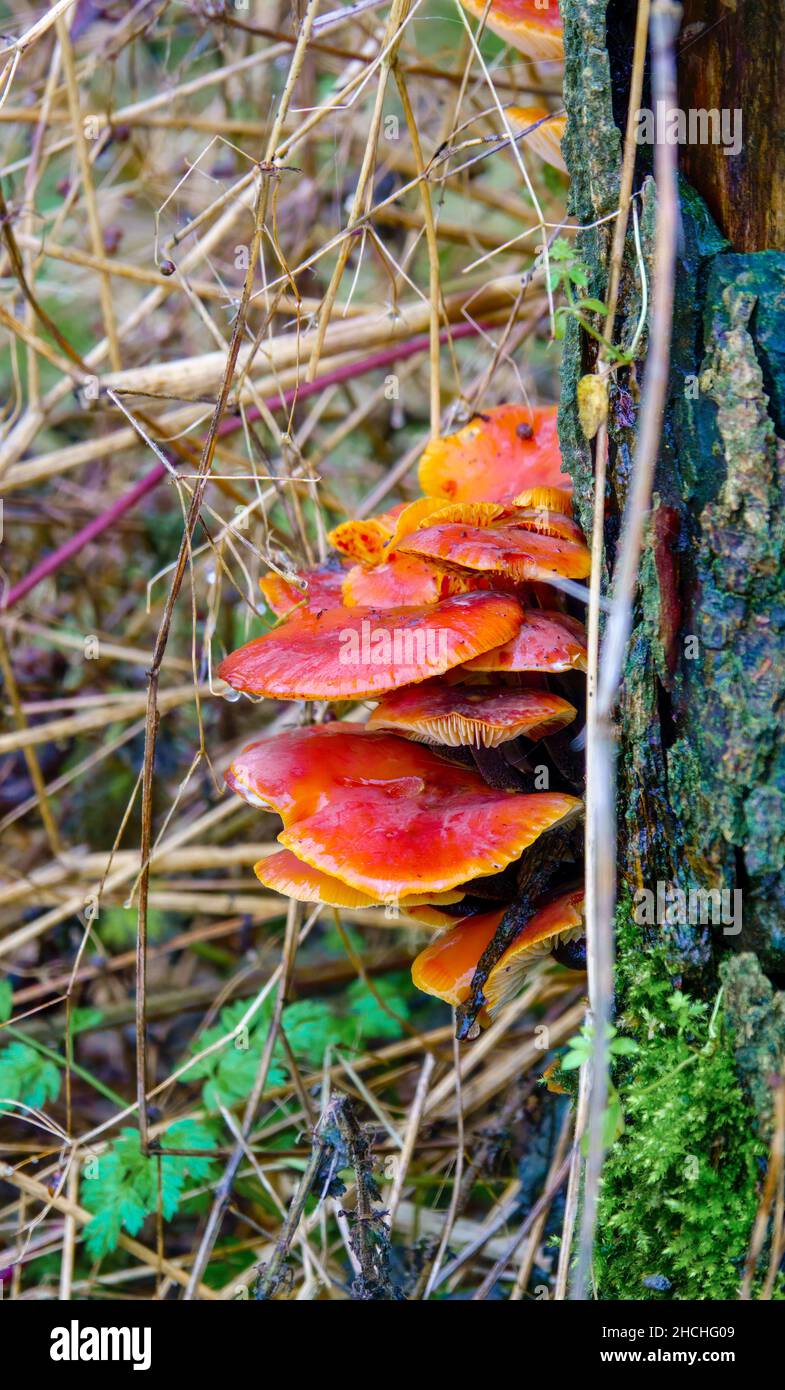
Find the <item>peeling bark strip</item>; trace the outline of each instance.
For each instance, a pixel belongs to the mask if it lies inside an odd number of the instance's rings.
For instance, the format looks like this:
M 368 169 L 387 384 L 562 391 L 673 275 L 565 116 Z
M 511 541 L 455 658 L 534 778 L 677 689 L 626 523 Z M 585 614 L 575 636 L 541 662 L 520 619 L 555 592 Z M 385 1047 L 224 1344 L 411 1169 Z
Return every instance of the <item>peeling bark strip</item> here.
M 730 951 L 753 950 L 764 969 L 785 973 L 785 392 L 785 254 L 771 250 L 748 251 L 750 230 L 744 231 L 744 254 L 734 253 L 692 187 L 681 181 L 682 238 L 677 279 L 669 395 L 636 618 L 627 655 L 619 717 L 619 872 L 630 891 L 666 882 L 684 889 L 743 889 L 743 930 L 737 937 L 697 924 L 667 926 L 675 971 L 689 973 L 707 991 L 715 985 L 718 962 Z M 567 128 L 562 147 L 571 177 L 571 210 L 584 224 L 614 212 L 617 198 L 621 124 L 624 118 L 636 5 L 619 0 L 563 0 Z M 634 443 L 637 407 L 646 369 L 646 331 L 632 365 L 620 368 L 610 402 L 605 551 L 611 575 Z M 566 330 L 559 433 L 584 527 L 591 518 L 593 451 L 579 427 L 576 382 L 595 365 L 596 346 L 573 321 Z M 744 114 L 744 177 L 769 190 L 765 138 L 754 122 L 782 96 L 762 93 Z M 614 342 L 628 342 L 642 305 L 632 228 L 627 237 Z M 589 272 L 589 294 L 604 297 L 612 223 L 579 233 L 575 244 Z M 654 188 L 648 147 L 640 146 L 635 183 L 646 274 L 651 275 Z M 732 176 L 735 161 L 709 144 L 680 152 L 681 164 L 697 176 L 719 159 Z M 681 65 L 681 102 L 686 107 L 740 105 L 691 87 L 692 58 Z M 771 218 L 756 214 L 758 227 L 775 225 L 778 194 L 771 193 Z M 771 59 L 760 43 L 761 82 L 771 76 Z M 719 40 L 707 33 L 700 40 L 704 63 Z

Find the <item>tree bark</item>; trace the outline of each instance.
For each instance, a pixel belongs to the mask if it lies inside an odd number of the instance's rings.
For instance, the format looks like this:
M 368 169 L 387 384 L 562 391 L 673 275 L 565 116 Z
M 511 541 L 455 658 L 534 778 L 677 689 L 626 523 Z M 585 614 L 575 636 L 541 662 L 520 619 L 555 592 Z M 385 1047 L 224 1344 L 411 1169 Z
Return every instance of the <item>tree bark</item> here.
M 785 973 L 785 259 L 785 86 L 781 79 L 785 0 L 737 0 L 737 9 L 716 0 L 688 0 L 679 48 L 681 108 L 742 108 L 743 148 L 734 158 L 712 143 L 680 148 L 682 236 L 677 273 L 670 385 L 635 619 L 627 656 L 619 715 L 618 817 L 620 891 L 628 899 L 640 888 L 741 890 L 742 923 L 671 922 L 657 925 L 658 940 L 666 939 L 674 979 L 707 999 L 724 979 L 726 1011 L 737 1036 L 740 1070 L 763 1132 L 768 1126 L 770 1090 L 762 1079 L 766 1071 L 785 1064 L 785 1004 L 763 972 L 781 984 Z M 571 210 L 584 225 L 612 215 L 616 207 L 636 8 L 634 0 L 562 0 L 565 35 L 565 105 L 569 116 L 563 147 L 571 178 Z M 637 405 L 646 374 L 646 332 L 631 366 L 618 369 L 610 396 L 605 551 L 610 586 L 635 446 Z M 593 457 L 577 416 L 576 383 L 596 363 L 596 345 L 574 322 L 566 330 L 559 432 L 583 527 L 591 525 Z M 641 290 L 631 229 L 628 233 L 614 343 L 629 343 L 641 310 Z M 576 244 L 589 272 L 589 295 L 605 297 L 612 222 L 579 233 Z M 646 274 L 652 278 L 654 188 L 650 146 L 637 150 L 636 189 Z

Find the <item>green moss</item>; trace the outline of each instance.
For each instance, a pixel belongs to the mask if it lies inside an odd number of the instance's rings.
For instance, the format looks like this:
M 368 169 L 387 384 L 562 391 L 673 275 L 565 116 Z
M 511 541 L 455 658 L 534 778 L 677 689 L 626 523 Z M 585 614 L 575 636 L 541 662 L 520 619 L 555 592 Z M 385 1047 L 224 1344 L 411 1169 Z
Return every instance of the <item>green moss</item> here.
M 701 1001 L 673 987 L 662 946 L 645 949 L 640 930 L 626 911 L 620 913 L 618 981 L 621 1028 L 637 1040 L 640 1050 L 617 1066 L 615 1079 L 621 1098 L 626 1128 L 609 1152 L 603 1176 L 595 1270 L 601 1299 L 657 1298 L 662 1292 L 669 1300 L 734 1299 L 737 1294 L 758 1200 L 758 1184 L 765 1167 L 767 1147 L 756 1131 L 753 1113 L 737 1077 L 732 1036 L 726 1022 L 721 994 L 714 1002 Z

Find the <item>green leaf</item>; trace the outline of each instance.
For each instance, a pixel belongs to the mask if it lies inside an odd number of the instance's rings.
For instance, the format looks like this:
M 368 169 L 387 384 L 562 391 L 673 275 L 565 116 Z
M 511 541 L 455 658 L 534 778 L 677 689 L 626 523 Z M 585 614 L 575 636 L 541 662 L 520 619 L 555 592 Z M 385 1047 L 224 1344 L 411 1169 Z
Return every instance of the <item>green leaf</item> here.
M 131 1237 L 139 1233 L 147 1216 L 157 1209 L 159 1162 L 161 1182 L 161 1208 L 164 1219 L 171 1220 L 177 1211 L 188 1180 L 205 1180 L 212 1175 L 212 1161 L 208 1154 L 191 1156 L 178 1154 L 145 1157 L 141 1152 L 138 1131 L 126 1127 L 106 1153 L 86 1163 L 81 1186 L 82 1203 L 94 1214 L 84 1231 L 86 1248 L 93 1259 L 101 1258 L 115 1249 L 123 1228 Z M 215 1149 L 215 1140 L 210 1130 L 199 1121 L 185 1120 L 173 1124 L 162 1137 L 161 1148 Z
M 401 1037 L 404 1032 L 403 1020 L 407 1019 L 409 1012 L 408 995 L 404 991 L 402 977 L 391 977 L 375 981 L 376 991 L 387 1006 L 398 1018 L 391 1017 L 379 1003 L 363 980 L 357 980 L 347 989 L 347 1004 L 350 1020 L 359 1041 L 385 1038 L 393 1040 Z
M 55 1100 L 59 1094 L 61 1083 L 61 1074 L 58 1066 L 25 1043 L 16 1040 L 0 1052 L 0 1108 L 3 1100 L 19 1101 L 34 1108 L 41 1108 L 50 1100 Z
M 13 988 L 10 979 L 4 979 L 0 981 L 0 1023 L 4 1023 L 11 1017 L 13 1000 Z
M 89 1007 L 74 1008 L 71 1013 L 71 1032 L 75 1035 L 100 1023 L 104 1016 L 101 1010 Z
M 272 1003 L 268 1003 L 252 1018 L 250 1027 L 241 1026 L 252 1000 L 238 1000 L 221 1010 L 218 1023 L 194 1040 L 192 1050 L 198 1053 L 222 1040 L 222 1045 L 208 1055 L 191 1063 L 180 1079 L 186 1082 L 202 1079 L 205 1083 L 202 1093 L 204 1103 L 212 1113 L 222 1106 L 232 1106 L 248 1097 L 254 1083 L 269 1025 Z M 286 1071 L 274 1062 L 268 1074 L 268 1085 L 280 1085 L 286 1080 Z M 280 1048 L 276 1048 L 276 1058 L 281 1056 Z
M 579 299 L 578 308 L 582 311 L 589 311 L 604 315 L 607 315 L 607 306 L 599 299 L 587 297 Z
M 318 1000 L 303 1000 L 287 1006 L 283 1011 L 282 1024 L 288 1042 L 295 1056 L 304 1060 L 314 1067 L 320 1066 L 328 1046 L 348 1041 L 352 1031 L 350 1020 L 340 1019 L 326 1002 Z
M 583 1065 L 588 1059 L 590 1053 L 581 1049 L 575 1048 L 570 1050 L 560 1058 L 559 1064 L 561 1070 L 568 1071 L 576 1069 Z
M 573 246 L 565 237 L 560 237 L 555 239 L 549 251 L 550 260 L 561 261 L 572 261 L 575 257 L 575 251 Z

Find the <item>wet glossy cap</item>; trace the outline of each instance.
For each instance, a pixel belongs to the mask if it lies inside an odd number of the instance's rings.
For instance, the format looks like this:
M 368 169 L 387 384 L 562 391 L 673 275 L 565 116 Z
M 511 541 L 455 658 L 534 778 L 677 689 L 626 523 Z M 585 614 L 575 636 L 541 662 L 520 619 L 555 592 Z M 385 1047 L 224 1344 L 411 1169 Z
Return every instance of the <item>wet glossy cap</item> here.
M 468 1000 L 471 981 L 479 959 L 491 941 L 504 914 L 504 908 L 466 918 L 449 928 L 418 955 L 412 965 L 412 979 L 415 987 L 425 993 L 431 994 L 456 1007 Z
M 534 581 L 546 582 L 561 577 L 579 581 L 588 576 L 590 568 L 590 552 L 584 542 L 564 539 L 508 525 L 479 528 L 457 525 L 440 525 L 418 531 L 401 542 L 400 551 L 420 555 L 446 565 L 486 573 L 500 573 L 517 582 Z
M 578 620 L 555 611 L 527 608 L 523 623 L 517 636 L 501 647 L 481 655 L 466 664 L 466 670 L 488 672 L 529 672 L 558 673 L 573 669 L 585 672 L 587 664 L 586 635 L 583 626 Z
M 227 783 L 250 803 L 277 811 L 285 823 L 279 841 L 307 864 L 382 901 L 425 892 L 444 891 L 506 867 L 546 830 L 580 813 L 580 800 L 562 793 L 519 794 L 492 790 L 475 772 L 451 764 L 421 744 L 337 722 L 288 731 L 250 746 L 235 760 L 227 775 Z
M 290 582 L 274 572 L 269 572 L 259 582 L 263 595 L 268 606 L 277 617 L 283 617 L 296 608 L 303 606 L 320 610 L 342 605 L 341 591 L 348 571 L 346 566 L 338 562 L 318 566 L 302 571 L 297 576 L 303 587 Z
M 321 612 L 301 609 L 272 631 L 240 648 L 222 661 L 217 674 L 233 688 L 248 693 L 283 699 L 337 700 L 378 694 L 437 675 L 509 640 L 519 630 L 523 609 L 514 597 L 487 592 L 474 592 L 452 596 L 433 606 L 384 609 L 338 607 Z
M 362 908 L 382 905 L 380 899 L 354 888 L 300 861 L 291 851 L 284 849 L 259 861 L 254 867 L 254 872 L 261 883 L 279 893 L 301 902 L 320 903 L 340 908 Z M 451 890 L 443 893 L 410 895 L 394 901 L 402 910 L 419 909 L 427 904 L 437 911 L 440 907 L 460 902 L 465 895 L 463 890 Z
M 469 591 L 473 586 L 471 577 L 460 575 L 424 558 L 394 551 L 382 563 L 373 567 L 355 566 L 346 575 L 342 590 L 343 602 L 348 607 L 394 608 L 428 606 L 454 594 Z
M 554 487 L 571 491 L 571 479 L 563 471 L 557 432 L 557 406 L 532 409 L 524 405 L 508 404 L 485 409 L 458 431 L 435 440 L 427 446 L 419 464 L 419 480 L 424 493 L 456 502 L 510 502 L 525 489 L 535 486 Z

